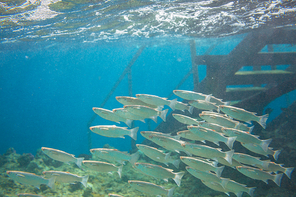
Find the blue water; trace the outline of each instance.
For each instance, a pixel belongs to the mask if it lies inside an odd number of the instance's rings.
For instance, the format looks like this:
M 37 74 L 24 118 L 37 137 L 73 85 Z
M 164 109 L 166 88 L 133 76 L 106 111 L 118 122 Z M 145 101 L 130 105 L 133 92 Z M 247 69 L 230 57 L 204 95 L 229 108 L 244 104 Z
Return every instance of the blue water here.
M 8 50 L 0 53 L 1 64 L 0 91 L 0 110 L 2 114 L 0 121 L 2 136 L 0 140 L 0 153 L 4 153 L 9 147 L 14 147 L 18 153 L 36 153 L 36 150 L 44 146 L 59 149 L 77 155 L 84 153 L 89 153 L 87 123 L 94 114 L 91 107 L 99 107 L 129 62 L 136 53 L 140 45 L 136 43 L 127 46 L 117 45 L 113 43 L 107 43 L 103 45 L 84 45 L 65 48 L 61 43 L 49 48 L 40 49 L 32 47 L 28 50 Z M 157 43 L 148 45 L 132 67 L 132 87 L 133 95 L 140 93 L 156 95 L 163 97 L 167 97 L 191 68 L 190 45 L 186 41 L 182 44 L 175 44 L 157 45 Z M 92 133 L 92 148 L 98 148 L 108 144 L 123 151 L 129 151 L 131 147 L 131 140 L 128 136 L 124 139 L 103 137 Z M 228 54 L 245 35 L 241 35 L 231 38 L 221 38 L 219 44 L 210 54 Z M 281 113 L 281 108 L 285 108 L 295 100 L 296 93 L 292 91 L 289 95 L 289 103 L 287 97 L 283 96 L 266 107 L 275 109 L 270 115 L 269 122 Z M 123 106 L 115 100 L 115 96 L 128 96 L 128 82 L 126 76 L 104 107 L 111 110 Z M 135 121 L 135 126 L 139 126 L 141 131 L 155 128 L 158 124 L 150 121 L 150 127 L 139 121 Z M 116 123 L 105 120 L 98 116 L 91 125 L 112 125 Z M 204 54 L 211 44 L 196 44 L 197 54 Z M 192 76 L 178 89 L 193 90 Z M 199 78 L 200 82 L 206 75 L 206 66 L 199 66 Z M 144 138 L 138 133 L 137 143 L 141 143 Z M 119 126 L 127 126 L 122 122 Z M 162 121 L 159 117 L 158 123 Z M 234 41 L 229 44 L 230 40 Z

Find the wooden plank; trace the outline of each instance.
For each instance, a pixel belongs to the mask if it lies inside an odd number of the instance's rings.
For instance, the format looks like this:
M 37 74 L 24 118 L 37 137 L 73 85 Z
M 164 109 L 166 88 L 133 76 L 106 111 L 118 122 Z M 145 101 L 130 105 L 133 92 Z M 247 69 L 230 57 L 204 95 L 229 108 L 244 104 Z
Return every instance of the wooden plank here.
M 242 65 L 243 66 L 253 66 L 272 65 L 270 66 L 277 65 L 296 65 L 296 52 L 284 52 L 282 53 L 260 53 L 256 54 L 251 58 L 246 60 Z M 219 68 L 219 64 L 222 60 L 226 58 L 226 56 L 224 55 L 205 55 L 201 56 L 196 56 L 195 59 L 196 64 L 203 65 L 212 65 L 217 67 L 217 69 Z
M 286 74 L 286 73 L 271 74 L 267 74 L 253 73 L 249 75 L 243 75 L 245 74 L 239 75 L 237 75 L 237 74 L 232 77 L 227 79 L 227 85 L 235 85 L 260 84 L 278 84 L 283 82 L 287 80 L 289 80 L 293 78 L 295 74 L 291 72 L 291 73 Z
M 227 88 L 226 91 L 225 98 L 223 100 L 231 101 L 236 100 L 242 100 L 247 98 L 251 96 L 259 93 L 267 89 L 268 88 L 260 87 L 250 87 L 246 88 Z

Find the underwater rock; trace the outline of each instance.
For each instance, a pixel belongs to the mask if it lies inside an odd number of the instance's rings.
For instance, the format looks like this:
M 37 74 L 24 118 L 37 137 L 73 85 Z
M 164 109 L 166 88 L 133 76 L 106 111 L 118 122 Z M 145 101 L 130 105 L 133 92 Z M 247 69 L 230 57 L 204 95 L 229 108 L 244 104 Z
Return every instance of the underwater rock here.
M 20 167 L 27 167 L 30 163 L 33 159 L 34 161 L 34 156 L 30 153 L 24 153 L 24 154 L 20 156 L 17 160 L 17 163 L 18 161 Z
M 92 159 L 92 155 L 86 154 L 80 154 L 78 157 L 78 158 L 83 157 L 85 161 L 86 160 L 91 160 Z
M 6 157 L 4 155 L 0 155 L 0 167 L 2 167 L 7 161 Z
M 68 191 L 70 191 L 72 193 L 78 190 L 83 190 L 84 189 L 83 185 L 79 182 L 76 183 L 70 184 L 69 183 L 69 187 Z
M 85 197 L 93 197 L 92 192 L 92 188 L 89 187 L 85 189 L 82 196 Z
M 15 149 L 11 147 L 6 151 L 7 152 L 3 155 L 7 156 L 13 153 L 16 153 Z

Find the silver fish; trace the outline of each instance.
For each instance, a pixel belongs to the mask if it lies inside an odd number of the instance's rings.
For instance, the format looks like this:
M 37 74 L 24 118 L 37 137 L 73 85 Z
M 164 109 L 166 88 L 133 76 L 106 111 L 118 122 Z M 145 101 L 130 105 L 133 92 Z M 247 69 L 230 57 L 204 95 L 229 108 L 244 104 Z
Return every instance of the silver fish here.
M 246 121 L 244 122 L 250 123 L 251 121 L 255 121 L 259 123 L 265 130 L 266 127 L 266 122 L 269 116 L 269 114 L 266 114 L 262 116 L 256 116 L 256 113 L 247 111 L 241 108 L 239 108 L 232 106 L 220 105 L 219 108 L 221 111 L 237 120 Z
M 143 152 L 146 156 L 155 161 L 163 163 L 168 166 L 168 163 L 172 163 L 176 168 L 180 168 L 179 167 L 180 160 L 178 159 L 174 159 L 169 155 L 172 153 L 164 153 L 163 151 L 159 150 L 156 148 L 141 144 L 136 144 L 137 148 Z
M 217 163 L 219 162 L 211 162 L 208 160 L 203 159 L 194 157 L 189 157 L 181 156 L 180 158 L 182 162 L 183 162 L 189 166 L 195 169 L 202 171 L 207 171 L 205 172 L 211 171 L 216 172 L 214 173 L 218 176 L 216 177 L 220 177 L 223 170 L 225 166 L 217 167 Z
M 116 194 L 108 194 L 109 197 L 123 197 L 123 196 Z
M 229 196 L 230 196 L 228 192 L 230 191 L 226 189 L 220 184 L 221 183 L 210 181 L 206 181 L 202 180 L 202 183 L 211 189 L 215 190 L 216 191 L 222 192 Z
M 217 145 L 219 145 L 219 141 L 223 142 L 227 145 L 229 149 L 232 149 L 234 143 L 237 137 L 236 136 L 232 137 L 227 137 L 220 133 L 214 130 L 199 126 L 187 126 L 187 127 L 191 132 L 199 137 L 203 138 L 204 139 L 212 142 L 216 144 Z
M 236 140 L 242 143 L 248 144 L 249 143 L 253 144 L 257 144 L 261 146 L 264 151 L 267 151 L 268 147 L 272 140 L 273 139 L 261 140 L 258 137 L 260 136 L 253 135 L 247 132 L 242 131 L 237 129 L 229 128 L 222 128 L 223 134 L 224 132 L 227 136 L 236 137 L 237 137 Z
M 177 135 L 181 137 L 189 140 L 200 141 L 204 143 L 205 143 L 205 139 L 200 137 L 196 135 L 190 131 L 188 130 L 183 130 L 185 131 L 181 131 L 177 132 Z
M 92 108 L 95 113 L 101 117 L 107 120 L 112 121 L 118 123 L 122 122 L 126 122 L 127 121 L 126 119 L 122 117 L 117 115 L 110 110 L 109 110 L 102 108 L 94 107 Z
M 147 193 L 151 195 L 158 195 L 158 196 L 162 195 L 166 195 L 168 197 L 172 197 L 175 187 L 168 189 L 168 190 L 161 186 L 148 182 L 133 180 L 129 180 L 128 182 L 131 186 L 137 190 L 141 191 L 142 192 Z
M 212 95 L 206 95 L 201 93 L 193 92 L 195 91 L 179 90 L 173 90 L 173 92 L 175 95 L 187 100 L 205 100 L 209 101 L 211 97 L 210 96 Z
M 139 156 L 139 152 L 137 152 L 131 155 L 127 153 L 119 151 L 120 150 L 114 149 L 101 148 L 97 148 L 95 149 L 91 149 L 90 152 L 95 155 L 101 158 L 102 159 L 112 162 L 117 162 L 123 164 L 126 162 L 124 161 L 128 161 L 132 164 L 133 164 L 138 160 Z
M 85 158 L 74 158 L 76 157 L 72 154 L 67 153 L 63 151 L 51 148 L 43 147 L 41 149 L 46 155 L 55 160 L 63 162 L 69 164 L 69 162 L 73 162 L 80 168 L 81 168 L 81 164 L 84 159 Z
M 217 175 L 210 172 L 201 171 L 193 168 L 189 166 L 186 166 L 186 170 L 195 177 L 201 180 L 205 181 L 216 182 L 220 184 L 221 184 L 221 185 L 224 189 L 227 184 L 228 182 L 228 179 L 222 178 L 217 176 Z
M 291 179 L 291 173 L 293 172 L 294 168 L 295 167 L 283 167 L 283 164 L 278 164 L 274 162 L 270 162 L 269 160 L 265 161 L 268 162 L 267 166 L 264 166 L 263 170 L 274 172 L 281 172 L 285 173 L 288 178 Z M 258 167 L 262 167 L 260 166 L 256 165 Z
M 126 96 L 116 96 L 116 100 L 120 103 L 124 105 L 138 105 L 147 106 L 153 108 L 157 108 L 157 106 L 148 104 L 138 99 L 138 98 Z
M 194 144 L 188 143 L 186 143 L 183 145 L 185 150 L 194 155 L 198 156 L 212 159 L 213 158 L 221 157 L 224 158 L 230 165 L 232 162 L 232 156 L 234 152 L 234 150 L 229 151 L 225 152 L 222 152 L 220 148 L 214 148 L 204 145 Z
M 198 121 L 195 119 L 184 115 L 178 114 L 172 114 L 175 119 L 180 122 L 184 124 L 191 125 L 199 125 L 199 121 Z
M 198 109 L 204 110 L 208 110 L 210 111 L 214 110 L 219 112 L 219 107 L 214 103 L 203 100 L 192 100 L 194 101 L 189 101 L 189 104 L 194 107 Z
M 273 175 L 268 172 L 266 172 L 256 168 L 253 168 L 245 166 L 236 166 L 237 170 L 246 176 L 247 176 L 253 179 L 260 180 L 264 181 L 267 185 L 268 184 L 267 180 L 271 180 L 275 182 L 279 187 L 281 182 L 281 181 L 283 174 L 284 173 Z
M 253 197 L 255 189 L 255 187 L 246 187 L 246 185 L 241 184 L 232 180 L 228 180 L 230 181 L 226 184 L 226 188 L 225 189 L 229 191 L 234 193 L 238 197 L 242 196 L 243 192 L 249 193 L 248 194 L 252 197 Z
M 172 169 L 165 168 L 159 165 L 157 165 L 146 163 L 135 163 L 134 166 L 143 173 L 150 176 L 157 178 L 162 179 L 167 182 L 169 178 L 172 178 L 179 187 L 181 183 L 181 180 L 185 172 L 180 172 L 174 173 Z
M 169 104 L 170 108 L 174 111 L 175 110 L 179 110 L 183 112 L 185 112 L 185 110 L 189 111 L 190 114 L 194 113 L 193 112 L 194 107 L 192 106 L 188 106 L 187 104 L 177 101 L 177 99 L 174 99 L 170 101 L 170 106 Z
M 272 155 L 276 161 L 278 158 L 279 153 L 280 155 L 281 150 L 277 150 L 275 151 L 271 149 L 273 148 L 268 147 L 267 151 L 264 151 L 261 145 L 260 144 L 248 143 L 241 143 L 242 145 L 243 146 L 249 150 L 255 153 L 266 156 L 267 158 L 267 155 Z
M 31 185 L 37 187 L 39 190 L 41 184 L 44 184 L 50 187 L 50 188 L 54 188 L 55 179 L 56 178 L 46 179 L 33 173 L 24 172 L 20 171 L 8 171 L 6 172 L 9 177 L 15 181 L 16 181 L 24 185 Z
M 16 195 L 19 197 L 44 197 L 46 196 L 36 194 L 24 193 L 20 193 Z
M 118 167 L 113 164 L 105 162 L 100 161 L 96 161 L 86 160 L 87 161 L 83 161 L 83 164 L 89 168 L 91 170 L 97 171 L 100 172 L 112 172 L 116 171 L 121 179 L 122 170 L 123 166 L 122 165 Z
M 164 106 L 165 105 L 170 106 L 170 101 L 166 99 L 168 98 L 163 98 L 158 96 L 145 94 L 136 94 L 136 96 L 137 98 L 145 103 L 149 104 L 150 105 L 154 105 L 158 107 L 158 109 L 162 109 Z
M 78 175 L 67 172 L 59 171 L 45 171 L 42 173 L 46 176 L 44 177 L 49 179 L 53 177 L 54 177 L 56 182 L 68 183 L 81 182 L 84 187 L 87 187 L 87 183 L 89 176 L 90 175 L 82 176 L 78 176 Z
M 133 114 L 129 112 L 127 112 L 129 111 L 123 108 L 117 108 L 112 110 L 114 114 L 115 113 L 117 115 L 122 117 L 128 120 L 139 120 L 145 123 L 145 117 L 142 117 L 138 115 Z
M 233 158 L 234 159 L 241 163 L 253 166 L 259 166 L 263 169 L 267 168 L 269 161 L 264 161 L 260 160 L 260 157 L 254 157 L 250 155 L 241 153 L 234 153 Z
M 156 109 L 145 106 L 137 105 L 126 105 L 125 104 L 124 109 L 126 109 L 131 113 L 144 117 L 152 119 L 155 122 L 157 122 L 157 117 L 159 116 L 165 123 L 166 119 L 166 115 L 168 111 L 168 109 L 161 111 L 156 110 Z
M 95 133 L 106 137 L 121 138 L 125 138 L 124 135 L 128 135 L 129 136 L 135 140 L 137 140 L 137 134 L 139 127 L 138 127 L 131 129 L 127 129 L 127 127 L 119 127 L 115 125 L 100 125 L 98 126 L 94 126 L 90 127 L 90 130 Z

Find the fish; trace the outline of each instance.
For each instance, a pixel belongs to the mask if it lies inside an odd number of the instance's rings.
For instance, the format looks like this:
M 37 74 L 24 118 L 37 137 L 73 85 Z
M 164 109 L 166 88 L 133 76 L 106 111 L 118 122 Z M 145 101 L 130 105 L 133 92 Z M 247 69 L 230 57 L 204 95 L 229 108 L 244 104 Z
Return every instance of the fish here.
M 210 123 L 203 121 L 204 122 L 200 121 L 199 124 L 199 126 L 214 130 L 217 132 L 222 133 L 223 133 L 222 130 L 223 126 L 213 123 Z
M 115 114 L 114 112 L 113 114 L 113 111 L 102 108 L 94 107 L 92 108 L 95 113 L 104 119 L 118 123 L 123 122 L 127 122 L 127 119 L 124 118 Z
M 172 163 L 176 168 L 179 168 L 180 159 L 174 159 L 170 156 L 171 152 L 167 153 L 164 153 L 164 151 L 162 151 L 156 148 L 142 144 L 136 144 L 137 148 L 141 151 L 148 157 L 153 160 L 158 162 L 163 163 L 168 166 L 168 163 Z
M 36 194 L 24 193 L 20 193 L 16 195 L 19 197 L 44 197 L 46 196 Z
M 123 196 L 116 194 L 111 194 L 111 193 L 107 195 L 110 197 L 123 197 Z
M 54 188 L 55 178 L 46 179 L 33 173 L 26 172 L 20 171 L 6 171 L 7 175 L 12 179 L 15 181 L 20 183 L 24 185 L 30 185 L 34 186 L 39 189 L 41 184 L 44 184 L 53 189 Z
M 80 169 L 81 167 L 82 162 L 84 159 L 83 157 L 79 158 L 74 158 L 76 157 L 72 154 L 67 153 L 63 151 L 56 149 L 44 147 L 41 148 L 41 149 L 46 155 L 55 160 L 63 162 L 69 164 L 69 162 L 74 162 Z
M 129 136 L 135 140 L 137 140 L 137 134 L 139 127 L 136 127 L 131 129 L 127 129 L 127 127 L 119 127 L 115 125 L 100 125 L 98 126 L 94 126 L 90 127 L 90 130 L 95 133 L 106 137 L 121 138 L 125 138 L 124 135 L 128 135 Z
M 211 182 L 215 182 L 219 183 L 224 189 L 227 184 L 229 180 L 225 178 L 219 177 L 215 174 L 210 172 L 207 172 L 196 169 L 189 166 L 186 166 L 186 170 L 192 175 L 197 178 L 203 181 Z
M 185 150 L 194 155 L 211 159 L 215 158 L 220 157 L 224 158 L 229 164 L 232 164 L 232 156 L 234 152 L 234 150 L 231 150 L 226 152 L 222 152 L 220 148 L 213 148 L 209 146 L 196 144 L 186 143 L 183 146 Z
M 223 142 L 227 145 L 229 149 L 232 149 L 234 143 L 237 137 L 236 136 L 232 137 L 227 137 L 220 133 L 215 131 L 215 130 L 210 129 L 199 126 L 187 126 L 187 127 L 191 132 L 199 137 L 203 138 L 204 139 L 212 142 L 219 146 L 219 141 Z
M 174 136 L 169 133 L 156 132 L 152 131 L 146 131 L 144 132 L 148 135 L 149 134 L 153 135 L 151 134 L 165 137 L 175 138 L 173 139 L 180 140 L 180 136 Z
M 272 180 L 273 181 L 279 186 L 280 186 L 281 181 L 283 174 L 284 173 L 273 175 L 271 173 L 263 171 L 260 169 L 244 166 L 237 166 L 236 169 L 240 172 L 246 176 L 251 178 L 253 179 L 260 180 L 268 184 L 268 180 Z
M 140 132 L 142 136 L 151 141 L 164 148 L 168 150 L 174 151 L 178 153 L 180 152 L 178 151 L 182 151 L 186 152 L 184 149 L 184 147 L 185 141 L 177 140 L 173 138 L 168 137 L 159 135 L 156 135 L 148 131 L 142 131 Z
M 148 182 L 141 181 L 135 180 L 129 180 L 128 183 L 134 188 L 139 191 L 150 194 L 151 195 L 155 195 L 159 196 L 162 195 L 166 195 L 168 197 L 172 197 L 175 187 L 174 187 L 170 189 L 165 189 L 164 187 Z
M 230 196 L 228 192 L 229 192 L 228 190 L 223 187 L 220 183 L 211 181 L 206 181 L 202 180 L 202 183 L 211 189 L 217 191 L 222 192 L 229 196 Z
M 87 161 L 83 161 L 83 164 L 89 168 L 91 170 L 92 170 L 100 172 L 112 172 L 116 171 L 121 179 L 122 170 L 123 166 L 124 165 L 122 165 L 118 167 L 113 164 L 105 162 L 99 161 L 85 160 Z
M 237 197 L 241 197 L 244 191 L 245 192 L 247 193 L 252 197 L 254 196 L 254 192 L 256 188 L 257 187 L 246 187 L 246 185 L 242 184 L 239 183 L 229 179 L 229 181 L 226 185 L 225 189 L 235 194 L 236 194 Z
M 218 124 L 219 125 L 229 128 L 235 128 L 237 127 L 239 123 L 238 121 L 233 121 L 235 120 L 230 119 L 227 117 L 219 115 L 204 113 L 199 114 L 199 116 L 204 120 L 210 123 Z
M 170 108 L 174 111 L 175 110 L 179 110 L 183 112 L 185 112 L 186 109 L 191 115 L 193 112 L 194 107 L 192 106 L 188 106 L 187 104 L 177 101 L 177 99 L 174 99 L 170 101 L 170 106 L 169 104 Z
M 192 168 L 202 171 L 208 172 L 210 171 L 215 172 L 216 176 L 219 178 L 221 177 L 221 173 L 223 172 L 225 166 L 216 167 L 218 162 L 212 162 L 208 160 L 203 159 L 194 157 L 189 157 L 181 156 L 180 158 L 182 162 L 183 162 Z
M 124 105 L 140 105 L 149 107 L 154 108 L 155 108 L 156 110 L 157 106 L 148 104 L 138 99 L 138 98 L 126 96 L 117 96 L 115 97 L 118 102 Z
M 130 154 L 123 152 L 120 151 L 116 149 L 99 148 L 95 148 L 90 150 L 91 153 L 101 158 L 110 162 L 117 162 L 124 165 L 125 161 L 129 161 L 132 165 L 133 164 L 138 160 L 139 156 L 140 156 L 138 151 L 135 153 L 130 155 Z
M 267 155 L 272 155 L 275 160 L 277 160 L 279 155 L 281 151 L 282 150 L 277 150 L 275 151 L 271 149 L 273 148 L 268 147 L 267 151 L 264 151 L 261 145 L 252 143 L 241 143 L 242 145 L 243 146 L 249 150 L 255 153 L 266 156 L 267 157 L 269 156 Z
M 173 117 L 178 121 L 184 124 L 191 125 L 199 125 L 199 121 L 198 121 L 195 119 L 188 116 L 183 115 L 179 114 L 172 114 Z
M 263 169 L 267 168 L 267 167 L 269 163 L 269 161 L 264 161 L 260 160 L 260 157 L 255 157 L 247 154 L 239 153 L 235 152 L 233 156 L 233 160 L 234 159 L 239 162 L 245 164 L 258 167 L 259 165 L 261 169 Z
M 193 92 L 195 91 L 179 90 L 173 90 L 173 93 L 177 96 L 186 100 L 205 100 L 209 101 L 211 97 L 210 96 L 212 95 L 206 95 L 201 93 Z
M 142 117 L 138 115 L 133 114 L 129 112 L 127 112 L 129 111 L 123 108 L 117 108 L 112 110 L 115 114 L 124 118 L 131 121 L 135 120 L 139 120 L 143 122 L 144 124 L 145 122 L 145 117 Z
M 294 168 L 295 167 L 283 167 L 283 164 L 278 164 L 274 162 L 270 162 L 269 160 L 265 161 L 268 162 L 267 166 L 265 166 L 264 165 L 263 170 L 274 172 L 283 172 L 290 180 L 291 178 L 291 173 L 293 172 Z M 262 167 L 257 165 L 256 165 L 256 167 Z
M 55 171 L 43 171 L 43 173 L 45 176 L 45 178 L 49 179 L 53 177 L 53 179 L 54 177 L 56 182 L 69 183 L 81 182 L 84 187 L 87 187 L 87 183 L 89 176 L 90 175 L 83 176 L 79 176 L 75 174 L 69 173 L 71 172 Z
M 208 101 L 202 100 L 191 100 L 193 101 L 189 101 L 189 104 L 194 107 L 198 109 L 205 110 L 213 111 L 214 110 L 218 112 L 220 111 L 218 106 L 214 103 Z
M 147 104 L 157 106 L 157 108 L 161 110 L 164 106 L 165 105 L 170 106 L 170 101 L 166 99 L 168 98 L 163 98 L 158 96 L 146 94 L 136 94 L 136 97 L 140 100 Z
M 196 135 L 189 130 L 185 130 L 177 132 L 177 135 L 183 138 L 190 140 L 199 141 L 205 143 L 206 143 L 204 138 L 202 138 Z
M 184 175 L 185 172 L 180 172 L 174 173 L 172 169 L 165 168 L 159 165 L 157 165 L 146 163 L 135 163 L 134 166 L 144 174 L 151 176 L 155 178 L 162 179 L 167 182 L 168 182 L 169 177 L 170 179 L 171 177 L 180 188 L 181 182 L 181 180 Z
M 227 136 L 236 137 L 237 137 L 236 140 L 242 143 L 248 144 L 248 143 L 252 144 L 256 144 L 260 145 L 265 152 L 267 151 L 268 147 L 272 140 L 273 139 L 260 140 L 258 137 L 260 136 L 253 135 L 247 132 L 242 131 L 237 129 L 229 128 L 222 128 L 223 133 L 227 135 Z
M 222 99 L 219 99 L 211 95 L 210 96 L 209 102 L 215 103 L 217 106 L 224 105 L 229 105 L 229 102 L 223 102 Z
M 131 113 L 144 117 L 152 119 L 155 122 L 157 122 L 157 117 L 159 116 L 165 123 L 166 119 L 166 115 L 168 111 L 168 109 L 162 110 L 164 111 L 159 111 L 153 108 L 147 107 L 148 106 L 134 105 L 126 105 L 125 104 L 124 109 L 126 109 Z
M 221 157 L 217 157 L 213 159 L 223 165 L 228 166 L 235 169 L 236 166 L 242 166 L 242 164 L 238 162 L 238 161 L 233 158 L 232 157 L 232 162 L 231 164 L 223 158 Z
M 266 127 L 266 122 L 269 116 L 269 114 L 266 114 L 262 116 L 256 116 L 256 113 L 247 111 L 241 108 L 239 108 L 232 106 L 220 105 L 219 108 L 221 111 L 230 116 L 234 118 L 235 119 L 243 121 L 249 123 L 251 123 L 251 121 L 255 121 L 259 123 L 265 130 Z

